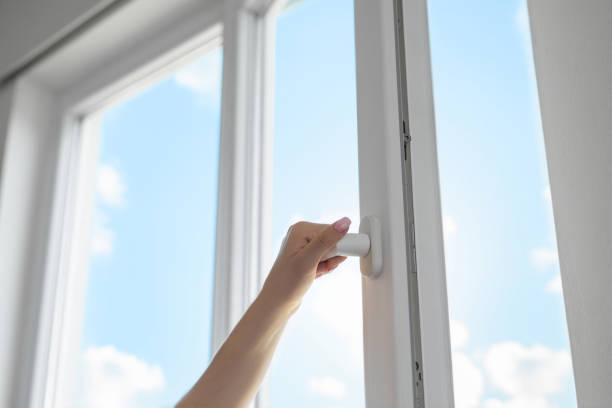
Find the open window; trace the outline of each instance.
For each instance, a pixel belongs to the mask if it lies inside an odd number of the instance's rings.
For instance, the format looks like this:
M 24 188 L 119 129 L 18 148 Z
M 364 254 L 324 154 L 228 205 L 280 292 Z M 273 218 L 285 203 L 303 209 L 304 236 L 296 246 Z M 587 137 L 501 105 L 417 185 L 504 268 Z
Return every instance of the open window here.
M 439 168 L 452 348 L 455 404 L 456 408 L 477 406 L 496 407 L 519 406 L 524 407 L 547 406 L 576 407 L 576 400 L 568 333 L 558 261 L 547 168 L 537 92 L 526 1 L 480 4 L 458 3 L 436 0 L 429 0 L 429 23 L 436 122 L 436 136 Z
M 440 67 L 457 66 L 447 42 L 470 33 L 466 19 L 453 18 L 438 0 L 232 1 L 223 2 L 178 2 L 172 6 L 135 1 L 122 7 L 17 79 L 13 86 L 15 126 L 9 127 L 3 170 L 15 197 L 11 207 L 17 240 L 10 276 L 19 277 L 18 259 L 26 259 L 28 238 L 38 250 L 26 266 L 35 272 L 30 295 L 35 301 L 22 334 L 24 355 L 14 405 L 54 408 L 86 399 L 91 386 L 114 399 L 121 381 L 105 382 L 82 371 L 95 364 L 116 374 L 125 362 L 141 380 L 137 386 L 152 393 L 126 393 L 129 401 L 172 403 L 206 365 L 260 289 L 288 225 L 300 219 L 328 222 L 347 214 L 357 229 L 362 216 L 376 216 L 382 225 L 383 271 L 378 278 L 362 277 L 356 259 L 316 284 L 290 325 L 255 403 L 256 407 L 341 405 L 355 407 L 469 407 L 473 399 L 453 390 L 465 376 L 453 375 L 450 340 L 453 333 L 454 370 L 478 354 L 478 349 L 456 349 L 466 297 L 488 325 L 469 324 L 474 333 L 503 328 L 488 312 L 495 307 L 488 295 L 507 296 L 485 271 L 469 279 L 491 283 L 476 296 L 463 291 L 457 274 L 478 271 L 461 254 L 486 251 L 475 232 L 458 251 L 451 240 L 453 212 L 458 231 L 493 218 L 482 211 L 493 184 L 516 188 L 516 164 L 495 150 L 505 142 L 529 158 L 531 168 L 542 165 L 517 142 L 483 133 L 476 139 L 454 137 L 458 118 L 486 122 L 493 117 L 456 98 L 457 75 Z M 495 224 L 478 224 L 509 252 L 529 263 L 529 253 L 516 246 L 529 231 L 514 229 L 524 221 L 515 218 L 514 225 L 490 229 Z M 512 399 L 489 392 L 487 408 L 511 406 Z M 528 316 L 524 302 L 508 302 L 505 316 Z M 471 168 L 487 145 L 489 172 Z M 565 335 L 558 299 L 550 300 L 558 321 L 555 334 Z M 531 344 L 512 349 L 527 356 L 541 352 Z M 19 189 L 14 186 L 20 173 L 30 185 L 45 188 Z M 551 259 L 548 253 L 535 251 L 534 261 Z M 523 281 L 506 279 L 504 286 L 516 289 Z M 433 51 L 434 106 L 429 44 Z M 523 190 L 519 189 L 503 197 L 515 200 Z M 465 209 L 466 190 L 475 204 Z M 441 208 L 445 212 L 446 258 Z M 190 336 L 183 333 L 196 325 L 199 329 Z M 145 10 L 156 18 L 139 19 Z M 476 97 L 471 87 L 460 94 Z M 502 165 L 504 178 L 493 178 Z M 447 27 L 462 22 L 452 34 Z

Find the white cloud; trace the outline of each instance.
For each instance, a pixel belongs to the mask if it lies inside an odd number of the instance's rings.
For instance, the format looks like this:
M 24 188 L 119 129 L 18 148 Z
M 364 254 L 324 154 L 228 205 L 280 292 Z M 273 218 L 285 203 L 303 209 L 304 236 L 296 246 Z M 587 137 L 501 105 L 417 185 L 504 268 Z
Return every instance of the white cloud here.
M 97 256 L 107 256 L 112 254 L 114 247 L 114 234 L 112 230 L 108 228 L 95 226 L 94 231 L 92 237 L 91 247 L 91 251 L 92 255 Z
M 537 268 L 543 269 L 548 267 L 553 266 L 558 264 L 558 255 L 557 251 L 549 248 L 537 248 L 532 250 L 530 255 L 533 266 Z
M 190 89 L 198 95 L 203 103 L 214 106 L 218 104 L 220 100 L 221 84 L 221 51 L 220 48 L 208 53 L 200 59 L 181 69 L 174 74 L 174 79 L 176 83 Z
M 527 347 L 515 342 L 503 342 L 493 345 L 487 352 L 484 359 L 484 365 L 488 378 L 493 386 L 511 396 L 510 401 L 518 399 L 537 401 L 560 392 L 567 384 L 571 370 L 571 359 L 569 353 L 564 350 L 555 351 L 543 346 L 538 345 Z
M 147 399 L 152 397 L 166 386 L 162 371 L 159 366 L 149 364 L 132 355 L 120 352 L 112 346 L 103 346 L 101 347 L 91 347 L 85 350 L 82 357 L 82 386 L 78 397 L 80 401 L 78 406 L 89 408 L 132 408 L 148 406 Z
M 459 352 L 453 352 L 452 358 L 453 370 L 453 377 L 455 404 L 455 408 L 473 408 L 478 406 L 484 390 L 484 382 L 482 374 L 479 369 L 466 354 Z
M 346 387 L 344 383 L 331 376 L 327 376 L 319 378 L 310 378 L 307 384 L 310 391 L 315 394 L 326 397 L 337 399 L 342 399 L 346 394 Z
M 452 347 L 453 376 L 455 403 L 456 408 L 554 408 L 548 398 L 560 392 L 569 384 L 571 369 L 571 358 L 566 350 L 552 350 L 543 346 L 526 347 L 516 342 L 503 342 L 494 344 L 487 350 L 481 363 L 484 368 L 484 372 L 466 352 L 457 350 L 465 346 L 470 336 L 467 326 L 460 321 L 451 320 L 450 326 Z M 490 385 L 507 395 L 507 399 L 489 399 L 482 401 L 485 389 L 485 377 Z
M 97 191 L 100 198 L 104 203 L 112 207 L 121 207 L 124 203 L 124 196 L 126 189 L 125 184 L 119 171 L 112 166 L 107 164 L 103 164 L 98 168 L 97 177 Z
M 455 405 L 456 408 L 473 408 L 478 406 L 484 390 L 484 383 L 483 376 L 480 369 L 476 366 L 470 357 L 463 352 L 457 351 L 466 345 L 469 338 L 469 332 L 467 327 L 464 323 L 454 320 L 450 320 L 450 333 L 452 349 L 452 363 Z
M 102 203 L 110 207 L 120 207 L 124 205 L 125 199 L 126 185 L 119 171 L 111 165 L 107 164 L 101 164 L 98 168 L 97 173 L 96 188 L 98 197 Z M 108 218 L 100 209 L 95 209 L 90 249 L 92 256 L 108 256 L 112 254 L 114 247 L 114 232 L 107 226 Z
M 93 223 L 90 247 L 90 255 L 94 257 L 109 257 L 114 251 L 115 234 L 113 230 L 108 226 L 109 218 L 106 213 L 98 208 L 95 208 L 93 216 Z
M 562 283 L 560 274 L 556 276 L 547 283 L 547 287 L 546 288 L 548 292 L 559 294 L 562 294 Z
M 466 325 L 461 322 L 454 320 L 450 320 L 450 332 L 451 344 L 453 349 L 458 349 L 463 348 L 466 344 L 469 338 L 469 333 Z

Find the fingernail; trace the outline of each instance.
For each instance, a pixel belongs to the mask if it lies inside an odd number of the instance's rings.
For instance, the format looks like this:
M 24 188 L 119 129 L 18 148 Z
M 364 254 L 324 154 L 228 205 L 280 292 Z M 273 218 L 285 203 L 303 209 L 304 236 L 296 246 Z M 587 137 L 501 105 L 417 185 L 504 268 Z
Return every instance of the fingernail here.
M 347 217 L 343 217 L 335 222 L 333 225 L 334 230 L 339 233 L 343 233 L 347 231 L 348 230 L 351 223 L 351 220 Z

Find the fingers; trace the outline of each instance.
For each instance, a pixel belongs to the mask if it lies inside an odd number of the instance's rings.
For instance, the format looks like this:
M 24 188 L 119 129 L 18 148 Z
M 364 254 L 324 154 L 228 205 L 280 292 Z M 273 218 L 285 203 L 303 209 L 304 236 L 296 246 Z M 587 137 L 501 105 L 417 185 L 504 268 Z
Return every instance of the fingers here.
M 329 259 L 325 261 L 320 262 L 317 267 L 317 272 L 325 272 L 334 269 L 345 260 L 348 258 L 344 256 L 336 256 L 334 257 Z
M 337 256 L 324 261 L 319 263 L 317 267 L 316 278 L 317 278 L 330 272 L 337 268 L 337 267 L 348 258 L 344 256 Z
M 312 260 L 318 262 L 324 254 L 326 254 L 328 250 L 335 246 L 338 241 L 347 233 L 351 222 L 348 217 L 343 217 L 334 223 L 323 228 L 311 241 L 304 249 L 304 254 Z
M 290 247 L 290 249 L 302 249 L 313 240 L 320 231 L 328 225 L 326 224 L 320 224 L 302 221 L 300 221 L 290 226 L 283 241 L 281 248 Z

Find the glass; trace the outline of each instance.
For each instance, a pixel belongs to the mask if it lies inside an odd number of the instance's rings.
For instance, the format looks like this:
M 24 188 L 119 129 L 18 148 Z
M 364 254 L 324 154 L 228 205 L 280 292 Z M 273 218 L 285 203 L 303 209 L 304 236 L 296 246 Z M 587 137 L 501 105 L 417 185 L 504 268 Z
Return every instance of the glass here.
M 104 111 L 101 118 L 101 135 L 93 226 L 75 402 L 78 407 L 172 407 L 201 374 L 210 360 L 213 287 L 213 265 L 215 233 L 222 49 L 218 48 L 129 99 Z
M 359 224 L 354 29 L 353 2 L 349 0 L 328 1 L 312 0 L 291 4 L 277 19 L 276 32 L 274 162 L 272 234 L 274 257 L 289 226 L 299 220 L 330 223 L 346 215 L 353 221 L 352 232 L 356 232 Z M 365 406 L 364 397 L 361 292 L 361 280 L 358 261 L 351 258 L 331 274 L 316 280 L 299 310 L 288 323 L 271 366 L 270 379 L 270 407 L 326 407 L 337 406 L 354 407 Z
M 507 2 L 428 0 L 429 22 L 444 232 L 456 407 L 512 408 L 575 407 L 576 401 L 556 246 L 526 4 L 525 0 Z

